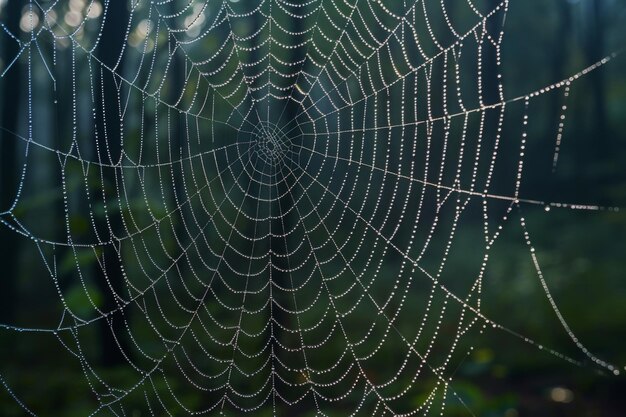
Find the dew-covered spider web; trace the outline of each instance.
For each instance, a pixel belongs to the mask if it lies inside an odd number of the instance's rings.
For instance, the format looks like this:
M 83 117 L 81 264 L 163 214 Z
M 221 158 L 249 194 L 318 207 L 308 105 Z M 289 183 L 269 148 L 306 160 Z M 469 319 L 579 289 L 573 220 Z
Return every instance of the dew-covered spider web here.
M 534 247 L 535 230 L 525 213 L 564 211 L 618 212 L 619 208 L 590 201 L 562 200 L 558 194 L 538 196 L 524 184 L 527 173 L 539 164 L 528 150 L 533 142 L 551 143 L 540 159 L 550 173 L 558 172 L 562 146 L 567 146 L 568 98 L 581 79 L 610 65 L 616 53 L 521 94 L 507 94 L 503 55 L 521 53 L 503 48 L 512 1 L 340 0 L 140 0 L 126 1 L 72 0 L 9 2 L 2 8 L 2 47 L 14 57 L 2 63 L 0 83 L 3 94 L 20 78 L 21 103 L 14 130 L 2 125 L 2 140 L 15 150 L 15 188 L 1 190 L 11 204 L 1 207 L 1 226 L 32 252 L 29 285 L 47 287 L 57 309 L 27 323 L 18 320 L 0 325 L 4 340 L 26 340 L 31 344 L 46 343 L 56 348 L 34 362 L 75 367 L 86 405 L 78 415 L 242 415 L 475 415 L 455 385 L 457 371 L 487 334 L 497 333 L 526 346 L 531 354 L 552 356 L 569 365 L 619 375 L 618 367 L 586 347 L 551 294 L 550 280 Z M 533 269 L 524 279 L 535 283 L 550 310 L 545 320 L 568 340 L 558 347 L 545 346 L 531 334 L 507 325 L 506 317 L 492 317 L 482 291 L 489 284 L 490 268 L 501 235 L 510 230 Z M 15 386 L 4 372 L 1 385 L 26 414 L 40 414 L 26 386 Z M 533 128 L 536 119 L 545 120 L 545 101 L 560 103 L 543 131 Z

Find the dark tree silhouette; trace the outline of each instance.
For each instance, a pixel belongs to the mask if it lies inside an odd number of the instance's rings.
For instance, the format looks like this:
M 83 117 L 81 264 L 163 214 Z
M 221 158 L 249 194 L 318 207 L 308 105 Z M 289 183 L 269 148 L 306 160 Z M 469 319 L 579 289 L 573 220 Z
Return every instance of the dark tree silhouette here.
M 589 75 L 589 79 L 593 98 L 594 138 L 594 148 L 596 155 L 606 152 L 610 143 L 607 131 L 605 73 L 604 71 L 592 71 Z M 589 23 L 585 49 L 589 65 L 599 61 L 606 55 L 605 46 L 605 35 L 604 31 L 605 17 L 605 0 L 591 0 L 588 5 L 589 9 Z
M 97 155 L 94 159 L 106 164 L 116 164 L 119 160 L 122 152 L 123 124 L 121 120 L 118 96 L 123 84 L 120 78 L 123 74 L 124 63 L 123 54 L 126 43 L 126 27 L 130 18 L 126 5 L 110 3 L 97 52 L 97 59 L 108 68 L 101 67 L 101 73 L 95 77 L 101 80 L 102 85 L 98 87 L 97 103 L 98 111 L 97 139 L 98 145 Z M 123 302 L 124 279 L 119 248 L 108 244 L 104 249 L 99 261 L 94 265 L 94 274 L 104 301 L 103 310 L 108 311 L 119 309 L 118 313 L 111 315 L 105 320 L 100 320 L 102 364 L 106 366 L 117 365 L 127 362 L 124 356 L 130 354 L 126 341 L 124 320 L 128 320 L 128 309 L 121 309 Z M 117 192 L 120 173 L 115 169 L 103 167 L 102 172 L 102 186 L 100 192 L 104 191 L 104 195 L 95 195 L 95 201 L 105 201 L 107 208 L 106 213 L 98 219 L 98 231 L 102 240 L 116 242 L 116 235 L 123 230 L 122 208 L 119 204 Z
M 18 185 L 18 178 L 19 172 L 16 152 L 18 139 L 15 135 L 18 125 L 18 115 L 22 89 L 22 75 L 20 62 L 18 59 L 4 76 L 3 85 L 2 109 L 0 139 L 0 211 L 7 211 L 13 203 Z M 15 308 L 17 301 L 17 266 L 19 250 L 19 239 L 17 234 L 4 225 L 0 225 L 0 255 L 3 271 L 3 278 L 0 282 L 0 322 L 11 323 L 15 320 Z M 5 7 L 4 13 L 6 29 L 15 35 L 19 35 L 19 25 L 23 3 L 16 1 L 9 1 Z M 2 47 L 2 61 L 7 65 L 15 59 L 20 49 L 20 44 L 13 39 L 5 38 Z

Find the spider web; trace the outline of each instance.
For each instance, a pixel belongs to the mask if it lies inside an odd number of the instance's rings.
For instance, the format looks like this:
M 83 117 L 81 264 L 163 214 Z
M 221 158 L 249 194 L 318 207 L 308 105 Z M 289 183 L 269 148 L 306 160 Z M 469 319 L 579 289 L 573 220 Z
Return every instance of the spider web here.
M 524 198 L 523 183 L 533 105 L 547 95 L 563 95 L 552 165 L 557 168 L 569 92 L 579 78 L 611 61 L 612 55 L 561 81 L 514 98 L 505 94 L 501 66 L 501 52 L 509 1 L 346 1 L 135 1 L 124 6 L 107 0 L 28 1 L 19 23 L 23 34 L 13 33 L 5 21 L 3 43 L 18 43 L 18 55 L 3 68 L 2 78 L 16 70 L 27 74 L 27 115 L 17 132 L 3 133 L 3 140 L 16 140 L 23 154 L 18 184 L 11 207 L 3 207 L 0 222 L 36 250 L 58 297 L 58 315 L 50 326 L 1 325 L 3 332 L 55 339 L 79 368 L 97 406 L 92 414 L 127 415 L 132 409 L 159 415 L 259 412 L 367 415 L 429 415 L 465 404 L 454 388 L 454 375 L 483 333 L 498 330 L 574 364 L 588 361 L 617 375 L 618 369 L 592 354 L 573 333 L 551 295 L 522 212 L 525 207 L 567 210 L 618 210 L 614 208 Z M 494 243 L 507 228 L 520 227 L 537 276 L 558 320 L 578 349 L 578 359 L 549 348 L 495 321 L 481 306 L 483 283 Z M 457 239 L 476 218 L 482 227 L 471 232 L 475 251 L 463 277 L 449 275 L 449 264 L 462 255 Z M 44 193 L 46 187 L 59 191 L 55 203 L 23 211 L 24 196 Z M 123 368 L 130 376 L 122 383 L 100 361 L 108 354 L 110 363 Z M 13 398 L 31 415 L 31 407 L 2 379 Z M 47 132 L 37 124 L 44 118 L 56 120 L 56 131 Z M 42 174 L 35 161 L 46 160 L 53 169 Z M 40 224 L 57 223 L 56 234 Z

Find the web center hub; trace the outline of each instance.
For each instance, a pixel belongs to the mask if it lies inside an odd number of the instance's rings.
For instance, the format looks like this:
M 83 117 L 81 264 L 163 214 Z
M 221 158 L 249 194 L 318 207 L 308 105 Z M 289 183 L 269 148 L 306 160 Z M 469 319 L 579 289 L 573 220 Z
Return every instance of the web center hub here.
M 264 162 L 274 166 L 280 164 L 286 156 L 289 148 L 290 142 L 289 140 L 282 130 L 275 124 L 268 122 L 262 122 L 257 124 L 252 134 L 254 150 L 257 154 Z

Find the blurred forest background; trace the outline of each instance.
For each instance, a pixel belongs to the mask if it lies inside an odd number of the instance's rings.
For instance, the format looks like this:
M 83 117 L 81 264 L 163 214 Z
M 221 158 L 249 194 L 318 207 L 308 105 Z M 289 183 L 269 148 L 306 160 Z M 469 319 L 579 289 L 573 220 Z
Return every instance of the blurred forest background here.
M 100 382 L 85 378 L 87 362 L 109 386 L 129 388 L 138 383 L 137 372 L 128 362 L 141 363 L 143 353 L 158 355 L 164 347 L 148 333 L 163 315 L 175 322 L 187 314 L 177 306 L 194 304 L 171 296 L 128 306 L 125 320 L 98 320 L 79 332 L 31 332 L 22 329 L 55 329 L 89 320 L 120 304 L 115 292 L 130 298 L 150 282 L 150 278 L 135 278 L 165 269 L 191 241 L 194 215 L 213 211 L 238 183 L 242 188 L 207 232 L 204 245 L 155 290 L 175 294 L 199 289 L 182 288 L 201 268 L 218 268 L 224 281 L 239 289 L 244 285 L 218 261 L 222 252 L 226 264 L 248 264 L 258 272 L 263 268 L 224 249 L 231 223 L 249 236 L 288 226 L 253 220 L 268 215 L 247 202 L 241 210 L 249 216 L 235 216 L 247 183 L 236 175 L 247 168 L 235 160 L 257 136 L 229 127 L 248 123 L 231 116 L 232 108 L 213 93 L 204 108 L 200 102 L 209 89 L 186 63 L 217 56 L 218 60 L 203 67 L 213 84 L 226 83 L 220 92 L 247 106 L 243 93 L 226 82 L 239 64 L 262 60 L 269 51 L 245 49 L 268 36 L 260 13 L 233 23 L 242 38 L 261 30 L 259 37 L 241 41 L 239 58 L 227 60 L 218 48 L 231 30 L 223 23 L 201 37 L 223 3 L 211 1 L 196 11 L 184 1 L 160 2 L 141 1 L 126 10 L 114 1 L 101 28 L 105 7 L 97 0 L 39 1 L 0 0 L 0 114 L 0 383 L 0 416 L 26 415 L 14 396 L 37 415 L 86 416 L 122 390 L 97 398 L 92 390 L 101 390 Z M 522 214 L 552 296 L 577 338 L 593 355 L 626 370 L 626 55 L 618 54 L 611 62 L 573 82 L 566 101 L 561 87 L 530 101 L 528 139 L 520 196 L 526 199 L 619 207 L 623 210 L 573 210 L 522 203 Z M 452 357 L 453 389 L 467 406 L 448 395 L 444 415 L 616 417 L 625 415 L 626 380 L 595 365 L 569 338 L 550 305 L 534 266 L 518 220 L 507 222 L 490 255 L 482 285 L 481 311 L 499 324 L 533 340 L 534 345 L 499 329 L 480 332 L 477 324 L 462 343 L 471 353 Z M 514 98 L 561 81 L 626 46 L 626 0 L 512 0 L 508 6 L 501 49 L 501 71 L 505 98 Z M 482 208 L 477 197 L 463 217 L 441 279 L 464 299 L 483 261 Z M 144 395 L 156 404 L 155 393 L 174 392 L 185 405 L 202 408 L 218 398 L 188 385 L 175 363 L 167 364 L 148 390 L 128 394 L 117 415 L 148 416 Z M 375 239 L 359 228 L 356 218 L 340 221 L 335 233 L 360 257 L 353 262 L 368 282 L 373 271 L 366 264 L 369 252 L 382 259 L 374 287 L 384 294 L 401 273 L 401 259 L 369 246 Z M 354 195 L 373 207 L 380 192 L 386 202 L 404 194 L 411 212 L 419 201 L 403 186 L 394 191 L 380 179 L 372 179 L 373 195 L 366 194 L 368 175 L 355 176 L 350 166 L 330 169 L 311 149 L 296 156 L 309 161 L 310 171 L 319 170 L 318 180 L 342 196 L 339 180 L 356 181 Z M 519 153 L 523 99 L 507 108 L 499 157 L 504 161 L 494 174 L 491 192 L 512 197 Z M 433 283 L 414 279 L 398 326 L 413 335 Z M 144 234 L 137 250 L 135 237 L 115 251 L 72 243 L 106 241 L 111 234 L 125 235 L 131 216 L 141 225 L 165 215 L 162 225 Z M 132 160 L 161 169 L 127 169 L 127 195 L 115 199 L 118 170 L 92 164 L 86 175 L 84 160 L 113 161 L 125 151 L 129 166 Z M 424 1 L 433 11 L 442 3 L 459 29 L 476 20 L 467 4 L 488 10 L 496 1 Z M 214 286 L 219 302 L 210 296 L 205 309 L 222 323 L 236 322 L 238 315 L 222 305 L 239 305 L 219 283 Z M 459 321 L 456 306 L 442 314 L 441 332 L 449 342 L 434 345 L 432 364 L 445 359 Z M 294 338 L 274 325 L 264 328 L 270 308 L 259 301 L 260 315 L 250 325 L 262 335 L 250 344 L 251 350 L 266 344 L 270 327 L 288 346 Z M 388 358 L 367 365 L 373 379 L 384 377 L 404 347 L 390 335 L 381 354 Z M 450 236 L 449 228 L 434 235 L 422 265 L 436 271 Z M 404 397 L 398 409 L 414 408 L 434 386 L 434 377 L 417 379 L 413 394 Z M 169 58 L 176 45 L 165 24 L 155 27 L 149 10 L 159 10 L 170 28 L 194 26 L 175 34 L 180 39 L 193 41 Z M 238 141 L 243 145 L 206 160 L 206 165 L 184 166 L 180 161 Z M 248 256 L 262 256 L 269 249 L 234 236 L 232 245 Z M 306 49 L 275 51 L 269 62 L 299 62 Z M 445 31 L 443 18 L 434 12 L 430 24 L 445 46 L 457 40 Z M 331 198 L 313 185 L 308 195 L 336 218 Z M 343 348 L 339 338 L 318 352 L 320 362 L 335 360 Z M 155 415 L 188 415 L 165 393 L 163 403 Z M 295 32 L 311 26 L 313 16 L 297 22 L 276 10 L 276 17 Z M 353 312 L 351 325 L 374 323 L 371 307 Z M 562 113 L 565 123 L 556 170 L 552 170 L 555 142 Z M 300 231 L 273 248 L 281 252 L 297 246 L 304 238 Z M 286 269 L 304 261 L 306 254 L 299 253 L 273 261 Z M 476 60 L 461 67 L 461 79 L 476 84 Z M 496 83 L 483 83 L 486 104 L 499 102 Z M 189 346 L 188 354 L 213 371 L 214 364 L 205 353 Z M 191 121 L 175 109 L 184 108 L 221 122 Z M 348 156 L 350 135 L 344 135 L 330 153 Z M 271 199 L 275 190 L 264 190 L 262 173 L 259 186 L 252 183 L 249 193 Z M 102 70 L 100 61 L 141 89 L 134 89 Z M 278 407 L 280 415 L 314 415 L 313 410 Z M 203 194 L 176 215 L 167 214 L 196 192 Z M 351 117 L 344 111 L 333 116 L 330 131 L 344 123 Z M 36 44 L 31 41 L 47 20 L 58 37 L 42 32 Z M 300 112 L 288 104 L 285 132 Z M 578 366 L 540 348 L 539 344 L 581 362 Z M 459 148 L 459 126 L 452 127 L 450 149 Z M 320 30 L 336 40 L 337 30 L 319 20 Z M 222 180 L 198 185 L 232 164 Z M 390 219 L 400 219 L 401 204 L 390 203 Z M 321 227 L 311 232 L 311 240 L 324 241 L 326 232 Z M 114 126 L 106 136 L 93 134 L 107 121 Z M 440 150 L 431 156 L 434 172 L 442 164 Z M 230 1 L 234 10 L 246 11 L 246 0 Z M 487 60 L 483 76 L 493 78 L 496 70 Z M 139 353 L 124 326 L 128 325 L 143 350 Z M 509 205 L 494 208 L 490 219 L 498 219 Z M 390 102 L 400 102 L 402 90 L 390 90 Z M 252 414 L 272 415 L 269 402 Z M 278 321 L 293 326 L 295 321 L 277 311 Z M 312 201 L 299 201 L 302 212 L 312 212 Z M 407 244 L 409 227 L 393 241 Z M 296 44 L 298 38 L 274 34 L 283 42 Z M 127 106 L 120 130 L 118 103 Z M 85 53 L 100 40 L 93 61 Z M 329 415 L 344 415 L 345 409 L 328 407 Z M 424 206 L 424 223 L 432 222 L 429 206 Z M 374 116 L 357 108 L 356 120 Z M 338 260 L 328 263 L 328 271 L 341 269 Z M 256 284 L 261 299 L 268 299 L 262 284 Z M 323 140 L 314 146 L 323 155 L 326 144 Z M 381 73 L 392 74 L 395 69 L 384 64 Z M 145 92 L 155 91 L 167 107 Z M 442 138 L 444 130 L 433 133 L 433 143 Z M 372 224 L 380 224 L 380 214 L 371 214 Z M 280 112 L 282 101 L 266 105 Z M 214 325 L 216 337 L 229 331 Z M 68 32 L 84 47 L 73 47 Z M 112 409 L 103 408 L 98 415 L 114 415 Z M 354 230 L 365 242 L 350 240 Z M 265 85 L 266 79 L 252 79 L 251 84 Z M 441 95 L 440 86 L 432 86 L 433 96 Z M 391 154 L 401 159 L 403 150 L 394 149 Z M 42 145 L 27 148 L 29 138 Z M 250 388 L 262 385 L 250 377 Z M 312 132 L 302 132 L 301 145 Z M 288 279 L 277 271 L 274 280 Z M 450 226 L 452 216 L 440 221 Z M 281 80 L 291 86 L 296 79 Z M 380 137 L 382 150 L 388 139 Z

